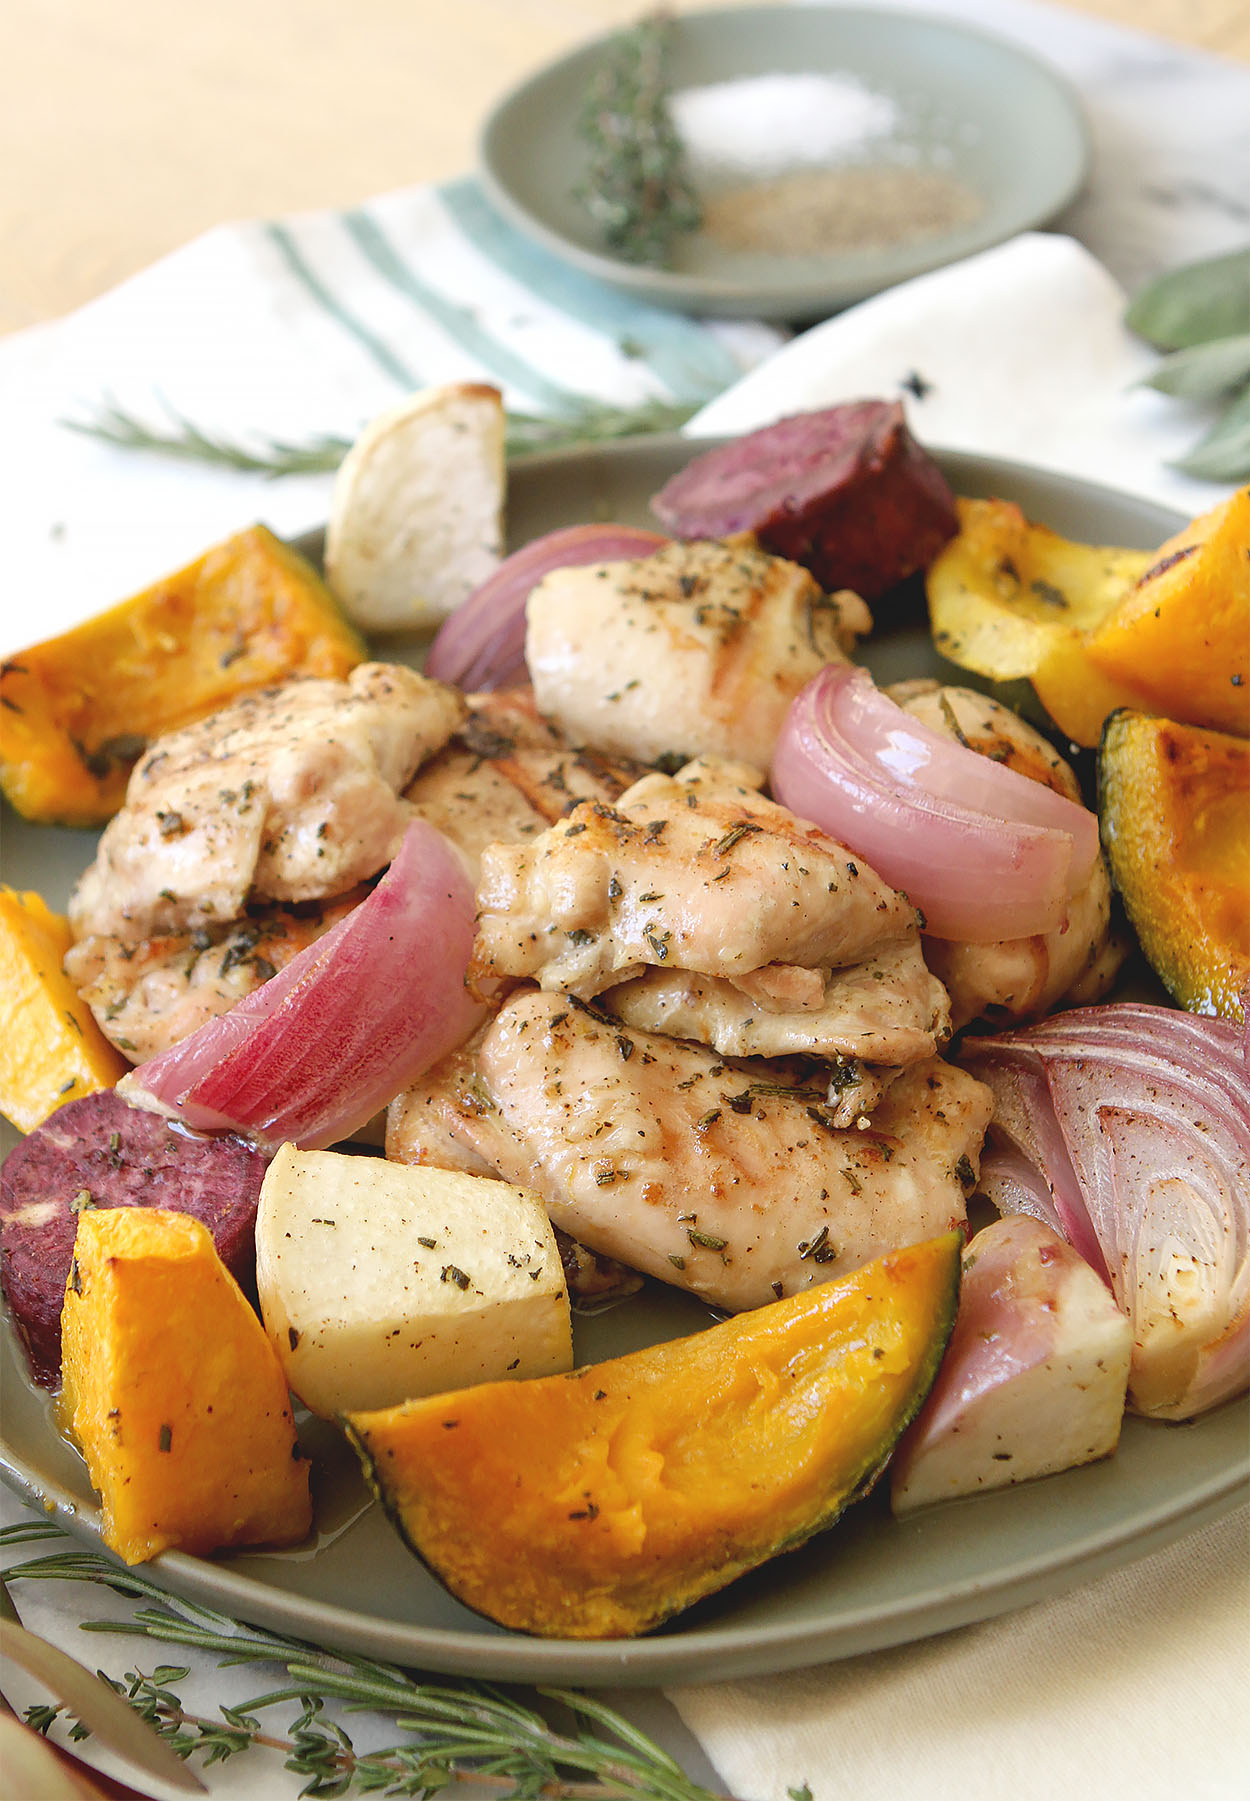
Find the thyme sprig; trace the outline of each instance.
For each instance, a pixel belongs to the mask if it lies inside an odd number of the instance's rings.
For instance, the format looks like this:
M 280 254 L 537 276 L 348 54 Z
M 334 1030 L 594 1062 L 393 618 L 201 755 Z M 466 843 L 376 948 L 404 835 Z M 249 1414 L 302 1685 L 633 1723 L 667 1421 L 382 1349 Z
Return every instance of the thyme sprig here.
M 251 444 L 207 432 L 169 406 L 169 427 L 149 425 L 110 400 L 89 417 L 61 419 L 63 428 L 119 448 L 276 479 L 336 472 L 353 440 L 333 434 L 317 435 L 301 443 L 256 434 Z M 509 411 L 506 417 L 506 447 L 509 458 L 678 429 L 697 411 L 697 404 L 653 400 L 628 409 L 589 399 L 544 415 Z
M 221 1667 L 256 1664 L 282 1671 L 280 1683 L 209 1719 L 185 1710 L 175 1688 L 191 1672 L 183 1665 L 163 1664 L 105 1679 L 186 1759 L 198 1754 L 206 1766 L 261 1745 L 284 1755 L 286 1768 L 304 1779 L 303 1795 L 320 1797 L 373 1793 L 427 1798 L 460 1781 L 474 1781 L 519 1801 L 729 1801 L 691 1781 L 672 1758 L 617 1712 L 584 1693 L 544 1688 L 537 1691 L 546 1701 L 569 1710 L 572 1723 L 564 1730 L 510 1694 L 481 1683 L 452 1687 L 420 1682 L 397 1667 L 355 1655 L 326 1652 L 298 1640 L 240 1623 L 201 1604 L 171 1597 L 144 1575 L 90 1551 L 68 1550 L 13 1563 L 0 1571 L 4 1581 L 90 1581 L 145 1603 L 129 1619 L 88 1621 L 83 1630 L 137 1636 L 217 1655 Z M 388 1713 L 401 1740 L 378 1749 L 357 1750 L 348 1732 L 324 1711 L 334 1701 L 350 1712 Z M 0 1550 L 67 1536 L 55 1525 L 32 1521 L 0 1532 Z M 285 1731 L 266 1731 L 258 1715 L 284 1705 L 296 1710 Z M 28 1710 L 28 1723 L 46 1733 L 62 1710 L 44 1705 Z M 72 1738 L 85 1736 L 81 1722 L 70 1729 Z
M 600 230 L 607 246 L 632 262 L 662 267 L 669 262 L 676 241 L 702 223 L 702 210 L 687 171 L 685 148 L 671 118 L 667 67 L 673 24 L 671 16 L 659 9 L 614 38 L 590 86 L 577 126 L 588 152 L 585 179 L 576 192 Z

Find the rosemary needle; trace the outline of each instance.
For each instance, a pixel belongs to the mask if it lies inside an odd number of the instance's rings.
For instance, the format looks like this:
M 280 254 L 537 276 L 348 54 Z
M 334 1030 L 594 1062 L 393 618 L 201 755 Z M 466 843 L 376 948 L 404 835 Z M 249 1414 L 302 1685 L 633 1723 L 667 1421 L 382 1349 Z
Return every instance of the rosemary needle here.
M 319 436 L 298 445 L 275 439 L 258 439 L 259 448 L 253 451 L 242 444 L 208 434 L 179 414 L 171 414 L 175 429 L 167 430 L 149 427 L 114 404 L 104 404 L 92 419 L 61 419 L 64 428 L 123 449 L 153 452 L 172 458 L 272 477 L 331 472 L 339 466 L 351 444 L 346 438 Z
M 272 478 L 335 472 L 352 444 L 350 439 L 332 435 L 316 436 L 300 444 L 257 436 L 255 448 L 205 431 L 171 410 L 171 428 L 151 427 L 110 401 L 89 418 L 60 420 L 64 428 L 112 446 Z M 573 404 L 547 416 L 510 411 L 507 415 L 507 451 L 510 458 L 681 428 L 701 403 L 683 403 L 655 400 L 630 409 L 593 401 Z

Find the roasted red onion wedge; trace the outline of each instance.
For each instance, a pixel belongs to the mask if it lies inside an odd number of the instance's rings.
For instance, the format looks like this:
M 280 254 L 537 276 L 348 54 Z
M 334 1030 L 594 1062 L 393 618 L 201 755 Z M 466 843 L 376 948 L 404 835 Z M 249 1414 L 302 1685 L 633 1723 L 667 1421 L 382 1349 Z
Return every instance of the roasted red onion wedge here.
M 473 693 L 526 683 L 529 679 L 525 660 L 526 598 L 539 581 L 553 569 L 643 557 L 669 540 L 644 528 L 590 523 L 558 529 L 534 540 L 505 559 L 493 573 L 461 603 L 440 628 L 426 660 L 426 673 Z
M 292 1142 L 303 1148 L 326 1147 L 358 1129 L 384 1104 L 474 1030 L 486 1012 L 466 992 L 463 981 L 475 931 L 473 888 L 456 853 L 438 831 L 419 820 L 408 827 L 397 857 L 372 893 L 348 916 L 235 1008 L 128 1074 L 119 1085 L 134 1103 L 154 1102 L 197 1130 L 234 1129 L 267 1143 Z
M 1048 1217 L 1078 1249 L 1093 1235 L 1115 1296 L 1133 1326 L 1134 1345 L 1129 1394 L 1134 1410 L 1160 1418 L 1189 1418 L 1250 1386 L 1250 1077 L 1240 1025 L 1155 1006 L 1119 1004 L 1071 1012 L 1025 1030 L 966 1041 L 959 1061 L 995 1091 L 996 1114 L 981 1167 L 981 1188 L 1003 1212 L 1025 1211 Z
M 776 746 L 771 774 L 773 792 L 792 812 L 815 823 L 857 853 L 921 910 L 928 930 L 940 939 L 992 943 L 1050 932 L 1063 925 L 1068 901 L 1086 885 L 1099 852 L 1097 819 L 1089 810 L 921 724 L 878 690 L 865 669 L 831 663 L 796 696 Z

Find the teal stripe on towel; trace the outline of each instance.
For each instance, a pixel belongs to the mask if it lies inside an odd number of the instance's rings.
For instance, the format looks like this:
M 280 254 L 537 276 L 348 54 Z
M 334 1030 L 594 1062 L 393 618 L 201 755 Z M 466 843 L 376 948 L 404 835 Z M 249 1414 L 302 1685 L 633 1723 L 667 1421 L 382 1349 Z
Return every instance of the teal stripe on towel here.
M 549 379 L 482 327 L 472 310 L 448 299 L 423 281 L 397 251 L 374 218 L 360 209 L 341 214 L 342 224 L 376 273 L 433 319 L 451 337 L 497 378 L 521 389 L 554 410 L 579 405 L 584 396 Z
M 265 233 L 291 272 L 303 286 L 308 294 L 368 353 L 383 372 L 406 390 L 422 386 L 421 378 L 404 363 L 376 333 L 334 296 L 312 269 L 287 228 L 276 223 L 264 226 Z
M 438 186 L 439 197 L 473 247 L 524 286 L 581 323 L 615 339 L 626 355 L 638 355 L 679 401 L 705 402 L 740 378 L 742 369 L 731 353 L 706 327 L 688 318 L 632 299 L 563 262 L 517 232 L 490 206 L 476 178 L 463 177 Z

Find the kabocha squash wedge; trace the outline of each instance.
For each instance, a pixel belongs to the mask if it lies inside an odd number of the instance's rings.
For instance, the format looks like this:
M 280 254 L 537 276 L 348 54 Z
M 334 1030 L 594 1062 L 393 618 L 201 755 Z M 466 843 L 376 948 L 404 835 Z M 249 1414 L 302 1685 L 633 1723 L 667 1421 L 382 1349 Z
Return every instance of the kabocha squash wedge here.
M 1107 679 L 1137 687 L 1152 707 L 1182 722 L 1246 736 L 1250 731 L 1250 487 L 1240 489 L 1219 507 L 1198 518 L 1160 547 L 1143 576 L 1087 640 L 1087 654 L 1094 667 Z
M 883 1257 L 851 1274 L 678 1340 L 560 1376 L 519 1383 L 494 1383 L 347 1417 L 345 1424 L 375 1490 L 412 1548 L 463 1603 L 503 1625 L 547 1637 L 610 1638 L 640 1634 L 778 1553 L 804 1543 L 872 1485 L 933 1381 L 955 1316 L 961 1239 L 953 1233 Z
M 112 1087 L 130 1066 L 103 1036 L 94 1019 L 63 972 L 62 961 L 72 939 L 66 918 L 52 912 L 37 893 L 0 889 L 0 994 L 5 995 L 5 1024 L 0 1036 L 0 1110 L 20 1131 L 30 1133 L 60 1106 L 103 1088 Z
M 0 665 L 0 787 L 16 810 L 31 820 L 85 826 L 102 824 L 121 806 L 131 768 L 149 739 L 202 718 L 241 694 L 298 675 L 342 677 L 366 656 L 365 647 L 312 565 L 260 525 L 216 546 L 193 564 L 58 638 L 37 645 Z
M 1191 1012 L 1242 1020 L 1246 985 L 1250 980 L 1250 741 L 1128 710 L 1113 714 L 1104 727 L 1099 762 L 1101 830 L 1111 872 L 1147 960 L 1175 1000 Z
M 198 1553 L 245 1544 L 291 1544 L 305 1537 L 312 1523 L 307 1464 L 298 1455 L 288 1391 L 264 1328 L 216 1253 L 210 1233 L 197 1219 L 164 1209 L 85 1210 L 80 1217 L 62 1317 L 64 1416 L 83 1450 L 93 1485 L 102 1497 L 104 1542 L 131 1564 L 173 1547 Z

